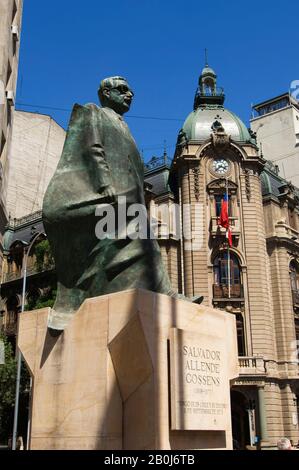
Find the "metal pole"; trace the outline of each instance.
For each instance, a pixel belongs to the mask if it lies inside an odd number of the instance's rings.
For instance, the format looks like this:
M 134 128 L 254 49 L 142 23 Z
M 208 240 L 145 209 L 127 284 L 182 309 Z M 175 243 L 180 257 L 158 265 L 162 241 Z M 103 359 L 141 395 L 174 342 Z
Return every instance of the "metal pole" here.
M 230 258 L 229 239 L 228 240 L 227 254 L 228 266 L 228 297 L 230 300 L 231 294 L 231 288 L 230 284 L 231 280 L 231 273 Z M 227 205 L 227 209 L 228 221 L 229 219 L 229 203 L 228 184 L 228 178 L 226 178 L 226 193 Z M 227 230 L 227 236 L 228 234 L 229 227 Z
M 29 415 L 27 427 L 27 435 L 26 450 L 29 450 L 29 444 L 30 438 L 29 440 L 30 435 L 31 425 L 31 416 L 30 418 L 31 411 L 32 393 L 32 377 L 30 377 L 29 392 L 30 396 L 29 394 Z
M 19 401 L 20 389 L 21 373 L 22 355 L 18 347 L 17 348 L 17 369 L 16 386 L 15 401 L 14 416 L 13 429 L 12 446 L 12 450 L 16 450 L 17 435 L 18 421 Z M 31 242 L 24 254 L 23 263 L 23 283 L 22 294 L 21 313 L 24 313 L 25 304 L 26 282 L 28 257 L 31 249 L 35 241 L 43 232 L 38 232 L 34 237 Z
M 228 252 L 227 256 L 228 260 L 228 297 L 230 300 L 231 296 L 231 288 L 230 284 L 231 280 L 231 276 L 230 261 L 230 253 L 229 244 L 228 246 Z

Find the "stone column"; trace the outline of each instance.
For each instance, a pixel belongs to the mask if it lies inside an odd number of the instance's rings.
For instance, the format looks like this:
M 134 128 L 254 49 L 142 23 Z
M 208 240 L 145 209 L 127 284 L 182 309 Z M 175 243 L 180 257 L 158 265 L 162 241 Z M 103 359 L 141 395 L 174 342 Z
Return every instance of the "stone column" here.
M 260 430 L 260 438 L 261 442 L 266 441 L 268 438 L 267 430 L 266 413 L 265 401 L 264 392 L 264 387 L 258 387 L 258 396 L 259 410 Z
M 184 229 L 182 246 L 183 252 L 184 284 L 184 292 L 186 296 L 203 295 L 205 304 L 209 305 L 209 286 L 207 273 L 208 263 L 208 241 L 209 233 L 206 220 L 207 214 L 206 192 L 205 187 L 206 183 L 204 174 L 200 170 L 200 163 L 198 159 L 188 156 L 182 161 L 179 174 L 181 217 Z
M 289 383 L 287 383 L 281 390 L 281 402 L 282 410 L 284 435 L 290 439 L 296 444 L 297 444 L 299 438 L 298 427 L 297 405 L 296 400 L 296 396 L 293 392 Z
M 187 166 L 180 169 L 181 202 L 180 200 L 181 208 L 181 213 L 183 232 L 182 236 L 183 238 L 183 247 L 184 273 L 184 281 L 185 295 L 190 297 L 194 295 L 193 267 L 192 258 L 192 252 L 190 244 L 193 242 L 185 238 L 189 238 L 191 233 L 192 227 L 191 219 L 192 215 L 190 209 L 190 191 L 189 172 Z
M 265 227 L 260 180 L 257 174 L 252 171 L 248 176 L 251 190 L 251 196 L 249 199 L 246 192 L 246 185 L 247 181 L 243 174 L 241 177 L 241 200 L 243 213 L 242 222 L 242 226 L 247 267 L 247 289 L 248 293 L 250 321 L 252 340 L 252 354 L 267 358 L 275 359 L 274 323 L 273 318 L 271 291 L 270 281 L 269 262 L 266 246 L 265 237 Z

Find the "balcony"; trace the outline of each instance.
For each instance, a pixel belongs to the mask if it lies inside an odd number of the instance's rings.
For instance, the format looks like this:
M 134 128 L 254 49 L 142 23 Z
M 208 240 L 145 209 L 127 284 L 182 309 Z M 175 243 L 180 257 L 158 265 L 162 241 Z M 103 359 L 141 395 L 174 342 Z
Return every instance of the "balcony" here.
M 238 362 L 239 360 L 239 376 L 265 376 L 267 372 L 265 365 L 264 359 L 260 357 L 247 357 L 243 356 L 245 357 L 239 357 Z
M 220 227 L 218 224 L 219 217 L 211 217 L 211 221 L 210 230 L 211 236 L 214 238 L 220 235 L 226 236 L 226 230 L 224 227 Z M 229 217 L 230 226 L 232 233 L 233 237 L 239 238 L 240 234 L 240 222 L 238 217 Z
M 38 269 L 35 265 L 27 268 L 27 277 L 47 271 L 53 270 L 55 267 L 54 262 L 50 262 L 45 264 L 42 268 Z M 3 272 L 2 279 L 2 284 L 14 281 L 22 278 L 23 276 L 22 271 L 16 271 L 14 272 Z
M 202 89 L 198 88 L 195 95 L 194 104 L 194 109 L 197 109 L 199 105 L 206 104 L 218 104 L 222 105 L 224 103 L 225 97 L 224 91 L 222 87 L 217 87 L 213 89 Z
M 244 299 L 243 286 L 240 284 L 235 284 L 230 287 L 230 293 L 227 285 L 218 285 L 214 284 L 213 287 L 213 300 L 220 300 L 235 299 L 242 300 Z
M 284 221 L 279 221 L 275 226 L 275 234 L 277 237 L 281 237 L 288 238 L 294 242 L 299 243 L 299 232 L 285 223 Z
M 26 225 L 40 222 L 42 219 L 42 211 L 37 211 L 33 213 L 21 218 L 17 219 L 12 219 L 9 221 L 8 228 L 15 230 Z

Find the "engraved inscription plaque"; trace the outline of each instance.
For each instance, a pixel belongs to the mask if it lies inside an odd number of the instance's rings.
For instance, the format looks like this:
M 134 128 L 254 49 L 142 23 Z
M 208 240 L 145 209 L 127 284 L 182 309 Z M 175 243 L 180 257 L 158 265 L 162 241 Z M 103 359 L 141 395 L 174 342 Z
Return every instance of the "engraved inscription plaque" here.
M 230 411 L 230 393 L 227 358 L 227 353 L 224 347 L 225 343 L 222 338 L 201 333 L 197 334 L 183 330 L 172 328 L 170 338 L 170 365 L 171 387 L 171 430 L 225 430 L 227 426 L 227 415 Z

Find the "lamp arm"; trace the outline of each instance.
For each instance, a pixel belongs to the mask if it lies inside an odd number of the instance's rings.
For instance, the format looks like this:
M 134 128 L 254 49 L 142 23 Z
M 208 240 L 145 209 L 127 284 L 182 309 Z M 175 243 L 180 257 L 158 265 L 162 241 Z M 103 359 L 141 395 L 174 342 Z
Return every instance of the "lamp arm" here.
M 12 446 L 12 450 L 16 450 L 17 432 L 18 422 L 19 400 L 20 391 L 21 371 L 22 356 L 21 351 L 17 347 L 17 371 L 16 384 L 15 403 L 14 416 L 13 427 Z M 22 296 L 21 313 L 24 313 L 25 303 L 26 286 L 27 268 L 28 256 L 29 256 L 31 248 L 38 237 L 43 234 L 44 236 L 44 232 L 40 231 L 34 236 L 29 245 L 24 255 L 23 260 L 23 277 Z

